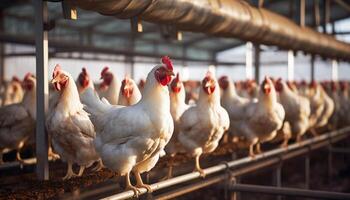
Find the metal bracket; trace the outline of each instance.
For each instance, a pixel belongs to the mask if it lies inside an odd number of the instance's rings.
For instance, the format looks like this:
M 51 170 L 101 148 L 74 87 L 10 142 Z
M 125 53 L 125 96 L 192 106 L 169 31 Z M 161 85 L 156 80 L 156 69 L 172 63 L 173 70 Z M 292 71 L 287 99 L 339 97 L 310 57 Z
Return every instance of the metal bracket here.
M 63 0 L 62 5 L 63 15 L 64 19 L 76 20 L 77 18 L 77 10 L 75 4 L 74 6 L 70 0 Z

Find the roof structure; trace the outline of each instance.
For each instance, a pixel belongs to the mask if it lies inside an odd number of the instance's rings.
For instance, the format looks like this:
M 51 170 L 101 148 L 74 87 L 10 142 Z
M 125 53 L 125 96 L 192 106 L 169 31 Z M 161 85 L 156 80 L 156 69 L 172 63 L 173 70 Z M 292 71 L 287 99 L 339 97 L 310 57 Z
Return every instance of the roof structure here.
M 199 33 L 183 32 L 180 41 L 178 36 L 174 34 L 173 26 L 159 25 L 146 22 L 142 22 L 143 32 L 132 31 L 131 20 L 127 19 L 123 20 L 110 16 L 105 16 L 95 12 L 78 9 L 78 20 L 64 20 L 61 4 L 55 1 L 48 4 L 49 14 L 49 22 L 46 28 L 50 29 L 49 34 L 50 57 L 59 57 L 68 52 L 84 52 L 110 54 L 119 55 L 149 57 L 160 57 L 158 55 L 171 54 L 173 58 L 180 60 L 191 61 L 198 61 L 210 63 L 215 63 L 215 58 L 217 53 L 243 44 L 243 41 L 232 38 L 220 38 Z M 27 44 L 34 45 L 35 36 L 34 23 L 34 8 L 30 0 L 5 0 L 0 6 L 3 22 L 3 27 L 0 33 L 0 41 L 21 44 Z M 264 3 L 264 8 L 288 17 L 295 21 L 299 21 L 299 1 L 284 0 L 286 1 L 266 0 Z M 349 5 L 343 1 L 331 1 L 330 23 L 350 16 Z M 318 2 L 320 10 L 320 21 L 324 21 L 324 13 L 325 1 L 306 1 L 306 14 L 305 21 L 306 25 L 312 27 L 315 25 L 314 14 L 314 2 Z M 9 56 L 34 55 L 34 52 L 21 52 L 21 53 L 9 55 Z M 251 0 L 247 3 L 257 6 L 258 0 Z

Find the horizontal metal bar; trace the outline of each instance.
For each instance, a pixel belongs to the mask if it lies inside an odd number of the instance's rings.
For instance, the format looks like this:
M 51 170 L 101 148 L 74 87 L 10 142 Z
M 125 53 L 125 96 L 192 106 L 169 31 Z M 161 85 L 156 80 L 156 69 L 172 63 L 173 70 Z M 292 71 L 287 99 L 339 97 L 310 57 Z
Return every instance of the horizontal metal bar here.
M 196 182 L 198 183 L 188 185 L 169 192 L 164 193 L 158 196 L 154 197 L 154 199 L 161 200 L 173 199 L 174 198 L 191 192 L 208 186 L 218 183 L 226 179 L 227 177 L 227 175 L 220 175 L 204 180 L 205 181 Z
M 349 154 L 350 153 L 350 149 L 348 148 L 336 148 L 332 147 L 331 149 L 330 147 L 330 151 L 333 153 L 340 153 Z
M 336 142 L 346 137 L 350 130 L 350 126 L 345 128 L 318 136 L 301 142 L 302 143 L 295 144 L 288 146 L 288 149 L 284 148 L 280 148 L 263 153 L 255 156 L 255 158 L 247 157 L 229 162 L 225 164 L 220 164 L 203 170 L 206 175 L 215 174 L 213 173 L 222 172 L 230 168 L 235 168 L 242 167 L 250 163 L 254 163 L 254 165 L 261 164 L 257 161 L 262 161 L 269 158 L 274 161 L 268 160 L 272 164 L 277 163 L 281 159 L 289 159 L 307 152 L 310 150 L 314 150 L 323 146 L 328 145 L 328 139 L 332 138 L 332 142 Z M 152 184 L 151 187 L 153 191 L 155 191 L 172 186 L 180 183 L 184 183 L 195 179 L 200 178 L 199 172 L 193 172 L 191 173 L 172 178 L 167 180 Z M 114 200 L 127 199 L 133 197 L 134 193 L 133 191 L 125 191 L 105 198 L 103 199 Z M 140 188 L 140 194 L 144 194 L 148 191 L 144 188 Z M 239 173 L 233 171 L 234 176 L 238 175 Z M 242 173 L 245 169 L 241 169 Z M 256 166 L 255 170 L 259 168 Z M 261 168 L 266 166 L 260 166 Z
M 292 188 L 281 187 L 267 186 L 254 185 L 244 184 L 235 184 L 231 188 L 230 187 L 231 191 L 247 192 L 258 193 L 274 195 L 280 195 L 298 197 L 316 198 L 319 199 L 342 199 L 342 200 L 346 199 L 350 199 L 350 194 L 348 193 L 344 193 L 334 192 L 315 190 L 311 190 Z

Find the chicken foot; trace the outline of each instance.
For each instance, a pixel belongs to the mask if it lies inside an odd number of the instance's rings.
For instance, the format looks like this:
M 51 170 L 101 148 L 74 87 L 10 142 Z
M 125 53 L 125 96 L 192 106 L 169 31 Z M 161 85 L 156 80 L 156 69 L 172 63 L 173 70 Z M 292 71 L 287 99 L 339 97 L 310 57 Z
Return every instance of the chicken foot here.
M 60 159 L 60 156 L 58 154 L 54 153 L 51 146 L 49 146 L 48 152 L 48 156 L 50 159 L 51 157 L 53 161 Z
M 66 175 L 61 179 L 66 180 L 67 180 L 73 177 L 74 177 L 78 176 L 73 172 L 72 166 L 72 163 L 70 162 L 66 163 L 68 164 L 67 171 Z
M 136 187 L 141 188 L 146 188 L 148 192 L 149 193 L 153 192 L 152 187 L 151 189 L 150 185 L 146 184 L 143 183 L 142 178 L 139 172 L 138 171 L 134 171 L 135 177 L 137 182 Z
M 97 171 L 95 172 L 99 171 L 104 168 L 104 166 L 102 160 L 100 160 L 102 159 L 98 160 L 98 162 L 95 167 L 90 170 L 95 171 Z
M 193 171 L 196 171 L 200 173 L 200 176 L 204 178 L 206 175 L 204 171 L 200 166 L 200 162 L 199 157 L 200 159 L 200 154 L 198 155 L 196 155 L 195 160 L 195 170 Z
M 80 166 L 79 172 L 78 172 L 77 176 L 80 177 L 81 177 L 85 169 L 85 166 Z
M 176 155 L 170 155 L 168 170 L 167 175 L 160 180 L 164 181 L 162 180 L 167 180 L 173 177 L 173 172 L 174 156 Z
M 140 191 L 137 187 L 133 186 L 130 181 L 130 172 L 128 172 L 125 177 L 126 179 L 125 178 L 126 182 L 125 180 L 126 184 L 126 190 L 132 190 L 134 192 L 134 196 L 137 198 L 138 198 Z

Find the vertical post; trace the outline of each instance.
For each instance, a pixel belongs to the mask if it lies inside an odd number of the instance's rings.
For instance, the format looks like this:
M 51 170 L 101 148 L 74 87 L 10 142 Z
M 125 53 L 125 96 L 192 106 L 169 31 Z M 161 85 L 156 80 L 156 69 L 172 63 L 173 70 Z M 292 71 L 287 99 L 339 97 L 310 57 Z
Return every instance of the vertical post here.
M 274 181 L 273 185 L 274 184 L 278 187 L 282 187 L 282 165 L 283 164 L 279 163 L 276 168 L 274 172 Z M 282 196 L 278 195 L 277 198 L 277 200 L 281 200 L 282 198 Z
M 305 158 L 305 189 L 309 189 L 310 185 L 310 158 L 309 153 L 308 153 Z
M 315 57 L 313 54 L 311 57 L 311 81 L 314 81 L 315 79 Z
M 37 176 L 39 180 L 49 180 L 48 151 L 48 137 L 45 128 L 45 114 L 47 110 L 48 106 L 48 31 L 44 29 L 44 23 L 48 21 L 47 2 L 45 1 L 40 1 L 34 0 L 35 14 L 35 23 L 36 35 L 35 41 L 36 47 L 36 64 L 37 86 L 37 109 L 36 132 L 36 149 L 37 163 L 36 170 Z
M 293 50 L 289 50 L 288 53 L 288 61 L 287 76 L 289 81 L 293 81 L 294 79 L 294 54 Z
M 334 59 L 332 61 L 332 79 L 333 81 L 337 81 L 338 79 L 338 61 Z
M 333 162 L 332 147 L 332 142 L 330 137 L 329 141 L 328 154 L 328 182 L 331 183 L 332 179 L 333 169 L 332 160 Z
M 254 55 L 254 59 L 255 63 L 254 61 L 255 71 L 255 80 L 259 85 L 260 81 L 260 50 L 261 52 L 260 45 L 258 44 L 254 44 L 255 53 Z
M 330 0 L 324 0 L 324 16 L 322 25 L 323 27 L 323 33 L 327 34 L 327 24 L 329 23 L 330 15 Z
M 252 57 L 253 46 L 251 42 L 247 42 L 246 45 L 246 78 L 250 80 L 251 79 L 253 78 L 253 72 L 252 68 L 253 62 L 253 55 Z
M 1 87 L 4 83 L 5 72 L 4 59 L 4 53 L 5 55 L 4 48 L 4 43 L 0 43 L 0 85 Z M 4 24 L 4 17 L 3 10 L 0 10 L 0 32 L 3 32 Z
M 300 26 L 303 27 L 305 26 L 305 0 L 300 0 Z

